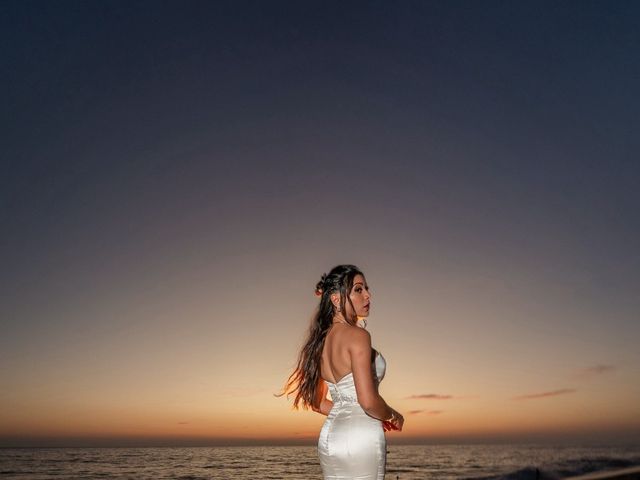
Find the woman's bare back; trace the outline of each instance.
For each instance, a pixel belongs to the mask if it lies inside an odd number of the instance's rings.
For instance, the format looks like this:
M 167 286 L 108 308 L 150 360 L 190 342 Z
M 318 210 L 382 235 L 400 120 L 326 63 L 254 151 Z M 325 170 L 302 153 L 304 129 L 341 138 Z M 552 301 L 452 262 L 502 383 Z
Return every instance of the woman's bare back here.
M 333 325 L 327 334 L 325 341 L 321 358 L 321 369 L 320 374 L 322 378 L 331 383 L 335 384 L 351 372 L 351 364 L 348 351 L 348 346 L 350 335 L 350 330 L 357 327 L 338 323 Z

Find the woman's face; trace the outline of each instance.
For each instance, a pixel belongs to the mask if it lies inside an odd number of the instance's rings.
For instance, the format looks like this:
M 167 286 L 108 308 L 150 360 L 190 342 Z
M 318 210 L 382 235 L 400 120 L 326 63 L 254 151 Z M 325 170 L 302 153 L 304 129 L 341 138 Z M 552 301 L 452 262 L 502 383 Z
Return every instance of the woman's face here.
M 349 297 L 353 305 L 356 317 L 366 317 L 369 315 L 370 305 L 370 297 L 369 288 L 363 275 L 357 274 L 354 278 L 353 285 Z M 352 315 L 354 312 L 351 312 L 351 306 L 348 301 L 346 303 L 347 313 Z

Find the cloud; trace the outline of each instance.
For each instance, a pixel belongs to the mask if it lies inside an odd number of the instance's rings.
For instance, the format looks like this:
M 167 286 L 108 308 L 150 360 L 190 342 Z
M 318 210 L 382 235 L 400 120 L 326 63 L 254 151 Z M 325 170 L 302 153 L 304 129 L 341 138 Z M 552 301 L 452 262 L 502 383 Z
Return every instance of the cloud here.
M 426 411 L 421 409 L 419 410 L 412 410 L 408 411 L 408 414 L 411 415 L 420 414 L 418 413 L 426 412 L 427 415 L 437 415 L 443 413 L 443 411 L 441 410 L 432 410 Z
M 426 399 L 443 400 L 447 400 L 455 398 L 451 395 L 429 394 L 417 394 L 406 397 L 408 399 Z
M 581 369 L 574 373 L 573 377 L 581 379 L 585 379 L 601 375 L 610 373 L 616 370 L 616 367 L 613 365 L 597 364 L 592 366 Z
M 515 400 L 520 400 L 535 399 L 544 398 L 562 395 L 576 392 L 578 390 L 565 388 L 566 389 L 562 389 L 551 391 L 531 394 L 521 395 L 512 398 Z

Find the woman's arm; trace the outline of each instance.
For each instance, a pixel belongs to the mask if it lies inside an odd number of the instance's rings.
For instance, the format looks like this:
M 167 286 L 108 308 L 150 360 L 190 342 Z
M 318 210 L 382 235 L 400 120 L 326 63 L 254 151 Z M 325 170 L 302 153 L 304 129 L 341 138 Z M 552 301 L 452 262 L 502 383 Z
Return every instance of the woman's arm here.
M 393 409 L 387 405 L 383 398 L 379 395 L 377 386 L 374 381 L 371 365 L 371 352 L 372 354 L 370 333 L 366 330 L 358 328 L 350 330 L 352 337 L 349 343 L 349 352 L 351 360 L 351 365 L 359 404 L 368 415 L 383 421 L 389 419 L 392 415 Z
M 328 390 L 328 388 L 326 384 L 322 378 L 319 378 L 318 383 L 315 390 L 315 396 L 314 401 L 312 407 L 313 411 L 320 413 L 324 415 L 328 415 L 330 411 L 333 406 L 333 402 L 326 398 Z

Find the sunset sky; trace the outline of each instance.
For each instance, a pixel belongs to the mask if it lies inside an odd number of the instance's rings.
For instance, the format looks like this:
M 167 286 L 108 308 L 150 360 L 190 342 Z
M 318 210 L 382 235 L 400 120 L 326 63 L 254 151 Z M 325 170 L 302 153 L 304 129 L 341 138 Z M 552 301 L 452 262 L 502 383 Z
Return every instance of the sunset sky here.
M 293 398 L 275 397 L 290 374 L 318 300 L 312 292 L 321 275 L 340 263 L 354 263 L 365 272 L 373 297 L 367 328 L 388 365 L 380 394 L 406 418 L 403 432 L 387 432 L 388 443 L 507 441 L 640 443 L 640 93 L 640 2 L 422 2 L 36 2 L 10 1 L 0 4 L 2 167 L 0 178 L 0 322 L 0 446 L 111 445 L 315 444 L 325 416 L 291 408 Z

